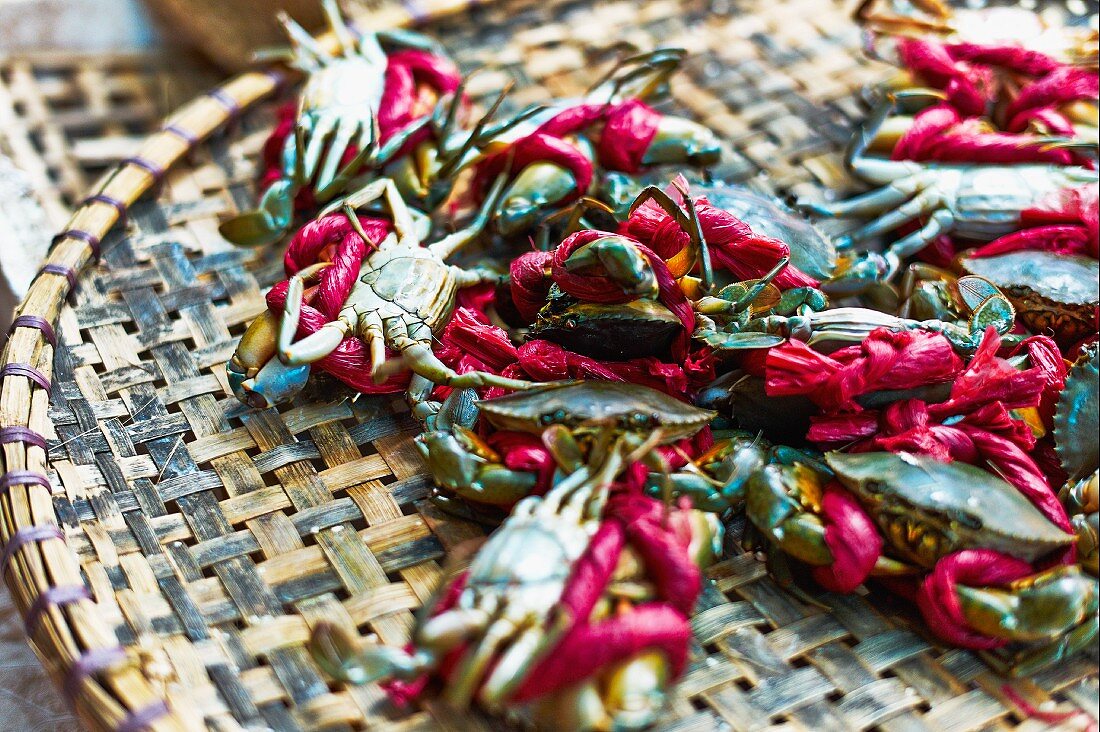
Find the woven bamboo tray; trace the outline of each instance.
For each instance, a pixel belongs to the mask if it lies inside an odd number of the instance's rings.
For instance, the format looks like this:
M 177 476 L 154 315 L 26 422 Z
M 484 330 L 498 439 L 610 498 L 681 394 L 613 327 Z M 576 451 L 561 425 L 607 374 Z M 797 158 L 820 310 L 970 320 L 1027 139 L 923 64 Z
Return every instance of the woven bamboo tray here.
M 4 352 L 0 400 L 0 439 L 6 472 L 0 492 L 3 573 L 43 664 L 92 729 L 210 729 L 499 728 L 501 722 L 457 713 L 427 701 L 413 709 L 395 710 L 378 688 L 330 686 L 303 649 L 310 625 L 324 617 L 396 645 L 407 639 L 415 610 L 436 586 L 446 557 L 484 534 L 481 528 L 439 513 L 426 499 L 430 481 L 410 440 L 417 430 L 400 397 L 301 403 L 293 408 L 239 415 L 222 370 L 247 322 L 264 309 L 263 290 L 282 275 L 277 255 L 232 248 L 216 234 L 219 220 L 252 203 L 254 162 L 270 121 L 268 110 L 244 111 L 272 93 L 279 79 L 253 72 L 181 109 L 76 212 L 26 299 Z M 729 140 L 731 151 L 715 174 L 789 195 L 850 186 L 836 154 L 864 113 L 859 91 L 888 71 L 864 60 L 846 9 L 828 0 L 599 2 L 568 0 L 502 0 L 426 28 L 452 49 L 464 70 L 487 66 L 474 91 L 487 94 L 512 77 L 520 82 L 511 104 L 579 93 L 616 55 L 619 43 L 684 46 L 693 53 L 674 87 L 674 108 L 712 126 Z M 692 663 L 661 722 L 662 729 L 1040 729 L 1033 709 L 1081 712 L 1068 724 L 1078 726 L 1098 718 L 1096 649 L 1031 679 L 1005 680 L 971 653 L 937 647 L 907 612 L 884 595 L 818 597 L 824 608 L 799 601 L 774 584 L 757 558 L 741 553 L 715 566 L 697 610 Z

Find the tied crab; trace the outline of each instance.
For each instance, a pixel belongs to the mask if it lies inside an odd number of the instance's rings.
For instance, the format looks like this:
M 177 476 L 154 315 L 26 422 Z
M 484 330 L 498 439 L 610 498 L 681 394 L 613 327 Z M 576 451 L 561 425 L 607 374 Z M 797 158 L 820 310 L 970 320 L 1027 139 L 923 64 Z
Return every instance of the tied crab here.
M 390 209 L 393 229 L 363 261 L 357 278 L 338 317 L 297 341 L 305 285 L 332 264 L 323 261 L 298 271 L 289 280 L 285 309 L 281 319 L 270 310 L 252 322 L 227 366 L 228 379 L 237 397 L 250 407 L 265 408 L 291 399 L 306 384 L 312 364 L 333 353 L 347 336 L 359 337 L 369 349 L 371 375 L 378 384 L 398 369 L 412 370 L 408 394 L 417 417 L 432 413 L 435 404 L 426 402 L 434 383 L 458 388 L 496 386 L 508 389 L 525 389 L 530 383 L 477 371 L 459 375 L 440 361 L 431 350 L 434 335 L 450 321 L 458 289 L 497 279 L 493 273 L 476 269 L 465 270 L 444 261 L 476 238 L 486 222 L 487 212 L 484 208 L 468 227 L 423 247 L 416 220 L 391 181 L 382 178 L 329 208 L 346 217 L 365 242 L 371 240 L 361 228 L 356 209 L 381 199 Z M 500 180 L 489 202 L 490 206 L 504 184 Z M 399 358 L 387 359 L 387 349 L 398 352 Z
M 471 162 L 478 162 L 477 179 L 488 173 L 489 180 L 502 168 L 514 173 L 493 221 L 498 232 L 507 237 L 532 229 L 549 214 L 591 192 L 595 167 L 633 174 L 651 166 L 675 164 L 706 167 L 720 160 L 722 146 L 712 130 L 687 118 L 655 112 L 642 101 L 667 91 L 668 79 L 678 68 L 685 54 L 682 49 L 664 48 L 623 59 L 581 99 L 555 102 L 490 142 Z
M 695 475 L 674 482 L 677 490 L 698 499 L 699 506 L 720 511 L 730 507 L 744 510 L 753 530 L 769 547 L 815 568 L 815 577 L 832 588 L 850 592 L 864 577 L 903 578 L 938 574 L 942 563 L 966 553 L 997 552 L 1018 568 L 1045 563 L 1074 543 L 1075 537 L 1060 530 L 1015 488 L 991 473 L 960 462 L 943 463 L 929 457 L 900 453 L 825 453 L 824 464 L 801 456 L 775 463 L 756 441 L 737 440 L 719 445 L 693 463 Z M 1025 674 L 1065 658 L 1092 643 L 1097 635 L 1100 594 L 1096 579 L 1083 574 L 1079 565 L 1058 565 L 1048 569 L 1017 571 L 1010 581 L 987 583 L 952 578 L 963 622 L 984 639 L 978 647 L 991 648 L 1009 641 L 1023 644 L 1014 657 L 998 661 L 1014 673 Z M 881 547 L 853 584 L 842 585 L 829 571 L 838 560 L 835 541 L 828 539 L 843 511 L 859 513 L 879 538 L 860 535 L 858 541 L 865 545 L 879 542 Z
M 862 307 L 827 308 L 828 298 L 814 288 L 796 288 L 780 294 L 769 282 L 786 261 L 760 280 L 732 284 L 696 302 L 696 326 L 694 337 L 719 352 L 773 347 L 792 337 L 825 352 L 861 341 L 879 327 L 894 331 L 921 330 L 943 334 L 956 350 L 963 353 L 973 352 L 980 344 L 987 328 L 992 326 L 1003 336 L 1015 326 L 1015 311 L 1011 302 L 989 281 L 977 276 L 962 277 L 950 284 L 950 308 L 942 304 L 925 319 L 897 316 Z
M 381 146 L 378 119 L 386 88 L 388 57 L 380 42 L 384 39 L 399 45 L 439 52 L 433 42 L 412 32 L 358 33 L 346 23 L 335 0 L 323 0 L 322 5 L 337 43 L 332 53 L 284 14 L 281 19 L 292 45 L 288 61 L 308 75 L 300 95 L 293 133 L 288 136 L 282 151 L 282 176 L 265 190 L 257 209 L 237 216 L 221 224 L 220 233 L 231 242 L 249 246 L 270 244 L 285 234 L 293 221 L 296 194 L 307 186 L 321 204 L 344 192 L 350 181 L 373 164 L 390 158 L 407 139 L 407 134 L 396 135 Z
M 1053 421 L 1055 446 L 1061 466 L 1069 479 L 1060 494 L 1078 537 L 1078 552 L 1081 564 L 1097 575 L 1100 558 L 1100 475 L 1100 455 L 1096 440 L 1090 438 L 1100 430 L 1100 395 L 1100 348 L 1094 343 L 1082 349 L 1082 354 L 1070 370 L 1056 406 Z
M 1084 167 L 1025 163 L 1012 165 L 921 162 L 888 159 L 868 155 L 868 151 L 883 124 L 895 110 L 898 99 L 927 98 L 926 94 L 918 92 L 910 94 L 896 94 L 880 105 L 853 139 L 846 154 L 846 164 L 856 176 L 881 188 L 835 204 L 803 203 L 801 207 L 813 214 L 825 217 L 872 217 L 871 222 L 837 239 L 837 249 L 847 249 L 915 221 L 921 221 L 921 227 L 891 244 L 880 258 L 881 279 L 890 280 L 898 270 L 901 262 L 943 235 L 985 243 L 1021 228 L 1021 212 L 1034 207 L 1060 191 L 1098 181 L 1098 171 Z
M 555 384 L 478 403 L 484 417 L 496 427 L 540 436 L 557 463 L 559 473 L 546 495 L 524 497 L 478 552 L 464 576 L 416 624 L 411 651 L 379 646 L 356 647 L 336 639 L 330 626 L 315 630 L 311 644 L 314 656 L 334 678 L 362 684 L 385 677 L 413 680 L 431 671 L 443 674 L 445 699 L 460 709 L 475 701 L 492 712 L 531 704 L 535 724 L 578 729 L 639 729 L 651 723 L 661 707 L 664 691 L 676 669 L 665 655 L 659 628 L 639 623 L 626 632 L 600 633 L 604 665 L 576 678 L 560 678 L 552 683 L 539 676 L 547 663 L 558 669 L 589 664 L 587 656 L 563 664 L 557 653 L 591 654 L 591 648 L 577 644 L 576 628 L 615 627 L 626 612 L 653 621 L 658 611 L 632 565 L 639 558 L 621 556 L 604 595 L 614 602 L 586 604 L 582 617 L 567 596 L 575 595 L 573 571 L 586 560 L 593 542 L 606 536 L 602 529 L 612 488 L 625 469 L 635 461 L 654 462 L 657 447 L 694 434 L 707 423 L 713 414 L 637 385 L 587 382 Z
M 1100 266 L 1095 258 L 1086 256 L 1022 250 L 987 256 L 962 255 L 958 263 L 964 271 L 984 278 L 996 285 L 1012 302 L 1022 323 L 1034 333 L 1051 332 L 1062 347 L 1067 347 L 1097 332 L 1100 295 L 1097 290 Z
M 534 473 L 506 468 L 500 456 L 472 430 L 480 414 L 494 429 L 543 434 L 543 441 L 560 462 L 569 454 L 577 455 L 574 432 L 589 438 L 605 435 L 611 429 L 627 434 L 652 434 L 660 436 L 661 444 L 689 437 L 698 431 L 715 415 L 652 389 L 620 382 L 583 382 L 542 387 L 517 395 L 471 403 L 468 397 L 455 391 L 416 442 L 426 460 L 438 487 L 450 494 L 479 503 L 507 506 L 528 495 L 536 484 Z M 656 453 L 641 455 L 655 471 L 663 469 Z M 574 457 L 569 464 L 572 471 L 578 467 Z

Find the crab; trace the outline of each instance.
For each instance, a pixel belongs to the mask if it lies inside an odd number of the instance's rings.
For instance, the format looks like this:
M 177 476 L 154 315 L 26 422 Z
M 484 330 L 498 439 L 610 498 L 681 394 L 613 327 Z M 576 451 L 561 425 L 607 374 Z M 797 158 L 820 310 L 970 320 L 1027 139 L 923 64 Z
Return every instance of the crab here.
M 987 44 L 1018 46 L 1045 53 L 1070 63 L 1096 65 L 1098 51 L 1096 27 L 1089 27 L 1087 16 L 1056 5 L 1044 7 L 1042 14 L 1022 7 L 997 6 L 981 7 L 976 5 L 958 6 L 935 0 L 863 0 L 854 13 L 855 19 L 872 33 L 895 36 L 938 37 L 954 43 Z
M 687 179 L 692 196 L 704 196 L 710 205 L 728 212 L 751 227 L 754 233 L 779 240 L 790 247 L 790 264 L 816 280 L 826 280 L 833 276 L 837 263 L 837 255 L 833 244 L 812 222 L 775 199 L 744 186 L 701 182 L 694 179 Z M 661 181 L 657 176 L 632 177 L 617 173 L 609 173 L 602 179 L 600 198 L 610 206 L 619 220 L 625 220 L 636 207 L 635 201 L 642 192 Z
M 598 120 L 562 136 L 544 131 L 546 124 L 583 109 L 599 110 L 634 104 L 666 90 L 668 79 L 678 68 L 684 56 L 683 49 L 663 48 L 624 59 L 603 79 L 592 87 L 581 99 L 556 101 L 485 146 L 485 153 L 514 156 L 503 166 L 516 171 L 494 219 L 496 229 L 506 237 L 533 229 L 545 216 L 588 192 L 589 182 L 579 180 L 566 161 L 580 156 L 592 165 L 599 153 L 589 138 L 590 128 L 599 128 Z M 720 159 L 722 146 L 712 130 L 696 122 L 676 115 L 660 115 L 651 139 L 638 163 L 643 167 L 672 164 L 687 164 L 698 168 L 712 165 Z M 520 146 L 548 148 L 529 161 L 520 152 Z M 470 162 L 481 162 L 480 156 Z
M 422 417 L 436 407 L 426 399 L 435 383 L 459 388 L 493 386 L 514 389 L 525 389 L 531 383 L 483 372 L 455 373 L 432 353 L 433 336 L 450 321 L 458 289 L 497 279 L 495 273 L 476 269 L 465 270 L 444 261 L 476 238 L 487 220 L 488 205 L 469 226 L 425 247 L 413 216 L 390 179 L 379 179 L 322 212 L 322 218 L 332 212 L 346 217 L 365 242 L 371 240 L 362 230 L 355 210 L 378 200 L 385 204 L 392 214 L 393 230 L 362 262 L 359 275 L 338 318 L 296 341 L 306 283 L 332 264 L 324 262 L 307 267 L 290 277 L 284 313 L 280 321 L 269 312 L 250 325 L 227 366 L 227 376 L 235 394 L 247 405 L 262 409 L 290 399 L 306 384 L 312 364 L 333 353 L 347 336 L 361 337 L 369 349 L 371 374 L 378 384 L 395 371 L 406 369 L 413 371 L 408 393 L 415 414 Z M 490 207 L 504 185 L 502 179 L 487 203 Z M 400 358 L 387 360 L 387 348 L 400 354 Z
M 801 457 L 775 463 L 755 441 L 742 440 L 719 446 L 693 463 L 700 478 L 675 482 L 676 488 L 697 499 L 699 507 L 712 510 L 743 509 L 752 526 L 771 548 L 814 567 L 830 567 L 836 559 L 827 538 L 822 504 L 830 491 L 840 490 L 857 503 L 876 526 L 885 547 L 868 576 L 893 578 L 921 576 L 937 567 L 940 561 L 959 552 L 990 550 L 1033 565 L 1063 551 L 1076 540 L 1053 524 L 1015 488 L 987 471 L 959 462 L 943 463 L 929 457 L 902 453 L 825 453 L 824 464 Z M 971 627 L 993 638 L 1027 644 L 1009 664 L 1014 673 L 1025 674 L 1066 657 L 1092 643 L 1097 633 L 1100 587 L 1075 564 L 1039 571 L 1001 587 L 956 586 L 962 615 Z M 838 482 L 825 484 L 830 475 Z
M 492 712 L 539 698 L 524 688 L 531 674 L 551 655 L 572 623 L 615 623 L 618 615 L 605 619 L 593 605 L 583 617 L 571 618 L 562 603 L 574 570 L 598 533 L 613 484 L 630 463 L 660 460 L 655 448 L 694 434 L 706 424 L 712 414 L 643 387 L 610 383 L 585 382 L 551 385 L 478 403 L 481 412 L 495 427 L 540 435 L 557 463 L 559 475 L 546 495 L 522 497 L 506 520 L 479 551 L 464 576 L 414 630 L 412 652 L 377 645 L 352 652 L 331 652 L 324 634 L 314 634 L 315 657 L 337 678 L 362 683 L 386 677 L 412 679 L 439 669 L 446 658 L 444 699 L 461 709 L 475 700 Z M 598 704 L 598 713 L 573 710 L 581 719 L 603 719 L 617 727 L 634 728 L 650 723 L 659 709 L 670 666 L 661 653 L 611 652 L 605 656 L 625 659 L 612 664 L 609 674 L 617 680 L 600 692 L 595 680 L 587 681 L 583 697 Z M 636 649 L 639 638 L 603 633 L 607 643 Z M 540 706 L 558 718 L 569 711 L 558 707 L 575 692 L 566 690 L 567 697 Z M 434 435 L 424 436 L 429 454 L 442 443 Z M 661 646 L 657 635 L 641 647 Z M 476 491 L 476 478 L 466 486 Z
M 668 444 L 693 435 L 705 426 L 715 414 L 646 387 L 620 382 L 578 382 L 540 387 L 518 394 L 471 403 L 469 394 L 453 393 L 424 433 L 417 437 L 416 443 L 426 460 L 438 487 L 448 494 L 479 503 L 508 506 L 528 495 L 535 486 L 536 478 L 531 472 L 506 468 L 498 454 L 472 431 L 479 414 L 495 429 L 543 435 L 543 440 L 560 461 L 567 455 L 579 453 L 574 444 L 576 435 L 589 439 L 611 427 L 627 434 L 650 433 L 659 438 L 659 444 Z M 662 465 L 655 453 L 641 456 L 655 469 L 662 470 Z M 543 432 L 552 425 L 565 426 L 568 431 Z
M 382 47 L 381 40 L 442 54 L 436 43 L 410 31 L 356 33 L 344 19 L 335 0 L 322 0 L 322 6 L 338 46 L 334 54 L 325 49 L 305 30 L 283 13 L 280 18 L 293 46 L 287 61 L 308 74 L 299 99 L 294 131 L 287 139 L 282 154 L 284 176 L 267 187 L 256 209 L 223 222 L 219 228 L 225 239 L 245 246 L 269 245 L 285 235 L 293 220 L 295 195 L 304 187 L 310 187 L 317 202 L 324 203 L 345 191 L 350 181 L 373 164 L 390 159 L 411 133 L 396 136 L 381 147 L 377 120 L 385 91 L 388 56 Z
M 874 217 L 870 222 L 836 240 L 837 249 L 845 250 L 892 231 L 912 221 L 921 221 L 920 228 L 892 243 L 884 253 L 885 268 L 882 279 L 889 280 L 897 273 L 900 263 L 942 235 L 980 242 L 990 241 L 1021 228 L 1021 211 L 1033 207 L 1062 190 L 1098 181 L 1098 171 L 1081 166 L 926 163 L 891 160 L 867 155 L 868 149 L 886 120 L 895 112 L 900 95 L 894 94 L 880 105 L 853 139 L 845 158 L 846 164 L 858 178 L 884 187 L 841 202 L 831 204 L 803 202 L 799 205 L 805 210 L 820 217 Z
M 754 283 L 738 284 L 725 288 L 712 297 L 705 297 L 696 302 L 697 322 L 694 337 L 720 352 L 772 347 L 790 338 L 801 340 L 818 349 L 828 351 L 862 340 L 878 327 L 893 330 L 925 330 L 943 334 L 959 352 L 970 353 L 979 346 L 987 328 L 992 326 L 1003 336 L 1014 327 L 1015 313 L 1011 303 L 994 285 L 979 276 L 959 278 L 954 291 L 958 296 L 954 310 L 943 310 L 936 314 L 948 318 L 919 320 L 891 315 L 863 307 L 845 307 L 826 309 L 827 297 L 814 289 L 794 290 L 762 300 L 760 295 L 769 281 L 766 277 Z
M 963 255 L 958 262 L 965 272 L 983 277 L 1003 291 L 1013 303 L 1020 319 L 1027 328 L 1036 333 L 1052 332 L 1060 345 L 1067 347 L 1097 332 L 1097 310 L 1100 305 L 1097 282 L 1100 277 L 1100 266 L 1094 257 L 1025 250 L 983 257 Z

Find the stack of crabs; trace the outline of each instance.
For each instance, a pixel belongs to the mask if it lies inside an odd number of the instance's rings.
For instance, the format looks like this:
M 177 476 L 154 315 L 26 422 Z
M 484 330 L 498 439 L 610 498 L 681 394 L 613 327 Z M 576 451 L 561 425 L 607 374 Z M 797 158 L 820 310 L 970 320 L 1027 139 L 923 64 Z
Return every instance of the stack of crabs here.
M 251 409 L 293 401 L 314 376 L 366 395 L 403 391 L 423 430 L 417 441 L 435 480 L 434 501 L 447 510 L 498 528 L 425 610 L 406 649 L 360 642 L 351 629 L 321 623 L 310 644 L 319 665 L 350 684 L 382 681 L 398 703 L 433 690 L 460 708 L 473 703 L 551 729 L 643 728 L 658 717 L 666 691 L 688 665 L 691 613 L 708 564 L 739 545 L 759 552 L 772 574 L 797 593 L 815 585 L 844 594 L 869 583 L 910 599 L 942 642 L 980 651 L 1006 672 L 1029 673 L 1095 642 L 1098 620 L 1098 329 L 1097 72 L 1094 39 L 1063 28 L 1034 33 L 1046 50 L 979 35 L 1000 27 L 974 11 L 957 15 L 926 1 L 935 23 L 862 7 L 875 54 L 902 68 L 848 148 L 847 164 L 875 190 L 839 203 L 800 202 L 801 213 L 744 189 L 704 180 L 723 147 L 705 127 L 654 109 L 684 54 L 671 48 L 625 58 L 584 96 L 502 114 L 505 93 L 480 117 L 469 106 L 460 74 L 437 45 L 415 33 L 357 33 L 329 1 L 333 41 L 325 45 L 287 23 L 304 84 L 265 146 L 260 207 L 223 223 L 223 236 L 242 245 L 286 244 L 286 279 L 275 286 L 227 367 L 233 392 Z M 824 236 L 812 219 L 856 220 L 842 235 Z M 1026 13 L 1009 24 L 1016 32 L 1040 22 Z

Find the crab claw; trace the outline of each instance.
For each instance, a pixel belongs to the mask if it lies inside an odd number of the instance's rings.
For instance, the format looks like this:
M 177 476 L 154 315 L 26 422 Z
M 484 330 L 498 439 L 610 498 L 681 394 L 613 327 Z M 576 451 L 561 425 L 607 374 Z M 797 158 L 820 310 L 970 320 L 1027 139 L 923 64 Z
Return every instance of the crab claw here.
M 257 209 L 241 214 L 222 223 L 218 230 L 225 239 L 237 245 L 249 247 L 263 246 L 274 243 L 286 233 L 293 221 L 295 186 L 291 180 L 277 180 L 265 192 Z
M 279 317 L 270 311 L 266 311 L 253 321 L 241 339 L 236 351 L 226 366 L 227 379 L 234 394 L 245 405 L 255 408 L 267 408 L 290 400 L 305 386 L 309 375 L 309 365 L 286 366 L 276 357 Z
M 642 253 L 635 242 L 617 235 L 608 235 L 596 239 L 579 247 L 567 256 L 562 264 L 568 272 L 580 273 L 591 267 L 597 267 L 626 294 L 642 298 L 656 299 L 659 292 L 659 285 L 654 271 L 649 261 Z
M 556 164 L 547 162 L 535 162 L 526 166 L 515 179 L 504 195 L 495 223 L 499 232 L 506 236 L 518 233 L 532 228 L 545 213 L 576 193 L 577 183 L 570 171 Z
M 698 167 L 706 167 L 717 163 L 721 159 L 722 148 L 718 138 L 710 129 L 689 119 L 672 115 L 665 115 L 660 118 L 655 133 L 642 159 L 642 164 L 646 166 L 664 164 L 681 164 L 685 162 Z

